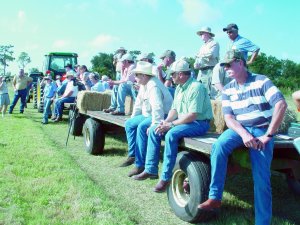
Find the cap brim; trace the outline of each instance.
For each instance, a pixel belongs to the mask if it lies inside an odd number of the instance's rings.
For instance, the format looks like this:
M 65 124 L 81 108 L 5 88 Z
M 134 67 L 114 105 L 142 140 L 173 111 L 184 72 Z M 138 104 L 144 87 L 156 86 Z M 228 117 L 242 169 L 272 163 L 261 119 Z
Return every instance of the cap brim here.
M 212 36 L 210 37 L 214 37 L 215 35 L 215 34 L 208 32 L 203 31 L 199 31 L 198 30 L 197 35 L 201 36 L 202 33 L 208 33 Z
M 152 76 L 156 76 L 152 73 L 146 73 L 143 71 L 135 70 L 131 71 L 136 74 L 142 74 Z
M 227 28 L 223 28 L 223 32 L 228 31 L 226 30 L 230 30 Z

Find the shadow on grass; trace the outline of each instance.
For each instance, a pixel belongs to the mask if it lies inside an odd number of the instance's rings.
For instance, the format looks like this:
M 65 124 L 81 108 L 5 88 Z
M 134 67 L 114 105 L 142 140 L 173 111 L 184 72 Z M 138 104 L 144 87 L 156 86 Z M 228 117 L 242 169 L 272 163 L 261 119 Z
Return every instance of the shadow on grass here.
M 281 220 L 289 220 L 293 224 L 300 224 L 300 214 L 297 212 L 300 212 L 300 206 L 299 202 L 300 200 L 300 196 L 297 196 L 290 191 L 283 177 L 276 175 L 272 175 L 271 182 L 272 188 L 273 214 L 273 218 L 276 217 L 276 221 Z M 233 195 L 240 200 L 248 204 L 253 206 L 253 213 L 254 211 L 254 195 L 252 175 L 251 171 L 246 169 L 242 169 L 241 172 L 231 176 L 227 176 L 225 191 Z M 245 209 L 239 208 L 239 212 L 240 211 Z M 227 207 L 231 209 L 227 209 L 231 211 L 232 207 Z M 224 210 L 222 206 L 222 211 Z M 277 222 L 273 224 L 278 224 Z M 254 212 L 253 215 L 254 218 Z

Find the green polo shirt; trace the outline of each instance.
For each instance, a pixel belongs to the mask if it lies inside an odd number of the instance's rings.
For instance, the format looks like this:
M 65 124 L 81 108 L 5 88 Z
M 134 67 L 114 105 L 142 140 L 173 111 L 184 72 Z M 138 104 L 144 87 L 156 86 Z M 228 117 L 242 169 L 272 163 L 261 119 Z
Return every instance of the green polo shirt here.
M 209 120 L 213 118 L 211 103 L 206 88 L 199 82 L 194 79 L 195 78 L 190 77 L 185 84 L 181 85 L 177 85 L 176 89 L 173 103 L 172 108 L 176 110 L 178 114 L 178 118 L 180 118 L 184 115 L 188 113 L 197 113 L 197 120 Z

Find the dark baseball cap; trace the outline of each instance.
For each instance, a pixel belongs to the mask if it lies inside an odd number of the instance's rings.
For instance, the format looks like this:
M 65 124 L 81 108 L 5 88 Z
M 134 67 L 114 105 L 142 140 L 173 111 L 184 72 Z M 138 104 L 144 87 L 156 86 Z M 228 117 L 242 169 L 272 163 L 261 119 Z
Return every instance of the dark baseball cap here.
M 226 31 L 234 30 L 238 30 L 238 26 L 235 24 L 233 23 L 226 26 L 228 27 L 224 28 L 223 29 L 224 33 Z
M 227 51 L 224 58 L 220 62 L 220 66 L 224 66 L 229 64 L 235 60 L 243 60 L 245 63 L 245 60 L 242 52 L 241 52 L 237 50 L 229 50 L 231 51 Z

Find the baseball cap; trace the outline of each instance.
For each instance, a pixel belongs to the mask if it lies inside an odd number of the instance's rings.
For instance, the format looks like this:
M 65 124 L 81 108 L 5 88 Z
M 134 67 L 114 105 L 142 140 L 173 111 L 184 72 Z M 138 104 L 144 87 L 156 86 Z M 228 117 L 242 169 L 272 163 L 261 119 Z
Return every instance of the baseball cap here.
M 234 30 L 238 30 L 238 26 L 236 24 L 232 23 L 232 24 L 227 25 L 227 27 L 223 28 L 224 33 L 226 31 Z
M 170 50 L 166 50 L 160 57 L 160 59 L 164 59 L 166 57 L 170 57 L 175 59 L 176 55 L 174 51 Z
M 223 59 L 222 61 L 221 59 L 220 66 L 225 66 L 223 65 L 229 64 L 235 60 L 243 60 L 245 62 L 244 56 L 243 56 L 242 52 L 241 52 L 237 50 L 229 50 L 231 51 L 227 51 L 224 58 Z
M 189 71 L 191 70 L 190 67 L 189 63 L 183 59 L 179 59 L 181 60 L 178 60 L 171 64 L 170 71 L 170 73 L 179 72 Z

